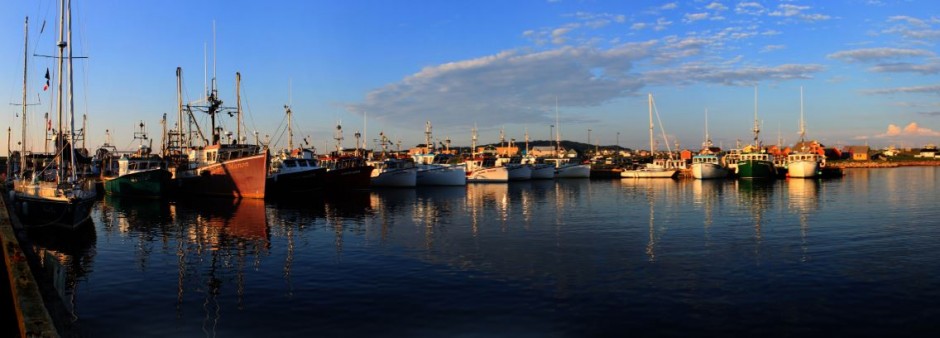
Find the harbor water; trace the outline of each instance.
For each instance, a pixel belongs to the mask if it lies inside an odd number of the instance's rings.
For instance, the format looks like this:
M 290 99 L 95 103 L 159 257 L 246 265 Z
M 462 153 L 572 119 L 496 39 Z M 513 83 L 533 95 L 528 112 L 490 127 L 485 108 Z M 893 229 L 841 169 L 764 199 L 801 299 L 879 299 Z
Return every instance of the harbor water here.
M 104 198 L 96 204 L 91 224 L 66 238 L 36 239 L 46 273 L 57 285 L 74 334 L 95 337 L 249 337 L 272 336 L 329 337 L 451 337 L 714 336 L 802 336 L 808 334 L 847 336 L 890 336 L 938 332 L 940 314 L 940 170 L 936 166 L 885 169 L 852 169 L 844 178 L 827 180 L 715 181 L 655 179 L 533 181 L 434 188 L 388 189 L 325 194 L 287 201 L 161 200 Z

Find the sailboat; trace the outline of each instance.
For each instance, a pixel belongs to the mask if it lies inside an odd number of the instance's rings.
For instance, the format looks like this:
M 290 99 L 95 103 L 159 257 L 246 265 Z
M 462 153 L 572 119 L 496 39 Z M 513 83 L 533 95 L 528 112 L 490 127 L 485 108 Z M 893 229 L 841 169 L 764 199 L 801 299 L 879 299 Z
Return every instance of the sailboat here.
M 646 164 L 646 166 L 636 168 L 629 170 L 624 170 L 620 173 L 622 178 L 675 178 L 678 174 L 678 170 L 665 165 L 673 161 L 654 161 L 655 162 Z M 649 118 L 649 130 L 650 148 L 651 156 L 655 155 L 655 146 L 653 134 L 654 130 L 653 117 L 653 97 L 651 93 L 648 94 Z
M 14 181 L 13 201 L 15 212 L 24 225 L 34 227 L 51 225 L 74 229 L 90 219 L 90 212 L 96 196 L 96 191 L 91 180 L 77 175 L 76 159 L 77 155 L 74 145 L 75 135 L 72 64 L 71 21 L 71 1 L 62 0 L 60 7 L 59 44 L 58 42 L 56 108 L 60 127 L 55 138 L 56 150 L 55 163 L 35 168 L 30 172 L 23 165 L 19 176 Z M 26 90 L 27 77 L 28 17 L 25 25 L 24 58 L 23 121 L 21 163 L 25 164 L 26 122 L 27 95 Z M 61 128 L 66 113 L 70 121 L 68 133 L 63 133 Z
M 705 139 L 702 145 L 703 147 L 699 154 L 692 157 L 692 164 L 691 168 L 693 177 L 697 179 L 702 179 L 723 178 L 728 176 L 729 172 L 722 164 L 722 160 L 719 152 L 713 151 L 713 146 L 708 133 L 708 114 L 706 108 L 705 131 Z
M 238 102 L 235 113 L 237 117 L 237 132 L 235 140 L 227 143 L 222 143 L 222 128 L 216 126 L 216 116 L 229 112 L 222 105 L 222 101 L 218 98 L 215 78 L 213 77 L 211 91 L 208 91 L 204 106 L 192 106 L 187 104 L 185 108 L 191 125 L 195 125 L 202 144 L 195 144 L 193 138 L 186 137 L 192 133 L 183 131 L 182 70 L 178 66 L 177 70 L 178 110 L 178 130 L 171 134 L 167 158 L 171 159 L 171 170 L 174 174 L 176 187 L 181 196 L 206 196 L 240 198 L 264 198 L 269 154 L 266 147 L 255 144 L 242 144 L 241 129 L 240 74 L 236 72 L 236 83 Z M 207 138 L 202 134 L 202 130 L 194 120 L 193 109 L 200 110 L 209 115 L 211 123 L 210 128 L 211 138 Z M 227 132 L 227 136 L 232 137 L 231 132 Z
M 789 177 L 798 178 L 813 178 L 820 175 L 820 169 L 824 164 L 824 157 L 808 148 L 805 142 L 805 126 L 803 110 L 803 91 L 801 86 L 800 91 L 800 142 L 796 145 L 799 149 L 787 155 L 787 172 Z
M 760 126 L 757 116 L 757 89 L 755 86 L 754 130 L 754 144 L 748 146 L 743 149 L 736 166 L 736 174 L 739 178 L 752 179 L 758 179 L 775 178 L 776 174 L 776 169 L 770 155 L 763 151 L 759 138 Z

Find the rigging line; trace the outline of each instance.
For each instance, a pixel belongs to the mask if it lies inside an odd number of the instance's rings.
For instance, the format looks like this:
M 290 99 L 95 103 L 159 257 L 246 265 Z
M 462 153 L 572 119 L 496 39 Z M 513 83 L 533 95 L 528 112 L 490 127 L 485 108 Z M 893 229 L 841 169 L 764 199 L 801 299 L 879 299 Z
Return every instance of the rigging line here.
M 669 157 L 672 158 L 672 151 L 665 133 L 664 128 L 659 115 L 658 113 L 658 109 L 655 102 L 655 99 L 653 99 L 653 109 L 656 115 L 657 121 L 659 124 L 664 141 L 666 144 L 667 150 L 669 154 Z

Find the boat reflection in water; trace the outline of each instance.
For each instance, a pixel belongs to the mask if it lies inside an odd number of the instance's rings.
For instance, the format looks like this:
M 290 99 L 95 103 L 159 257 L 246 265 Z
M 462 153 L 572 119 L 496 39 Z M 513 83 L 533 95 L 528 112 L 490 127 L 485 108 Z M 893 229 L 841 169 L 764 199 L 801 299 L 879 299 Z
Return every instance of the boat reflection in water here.
M 28 229 L 27 235 L 32 246 L 31 254 L 35 254 L 39 265 L 33 267 L 35 276 L 44 290 L 52 290 L 57 297 L 48 297 L 49 293 L 45 292 L 44 301 L 46 308 L 54 318 L 76 318 L 81 314 L 76 304 L 76 300 L 80 295 L 79 283 L 91 273 L 96 253 L 95 247 L 97 240 L 94 222 L 90 219 L 71 229 L 56 227 L 48 227 Z M 58 328 L 63 335 L 69 335 L 79 331 L 72 320 L 65 320 L 59 322 Z
M 818 200 L 820 187 L 818 180 L 794 179 L 787 182 L 788 202 L 788 207 L 791 212 L 796 213 L 799 219 L 799 224 L 801 244 L 801 261 L 805 262 L 809 259 L 808 254 L 808 246 L 807 237 L 809 229 L 808 216 L 818 211 Z
M 763 238 L 762 227 L 764 224 L 764 214 L 771 205 L 774 187 L 777 182 L 773 180 L 735 180 L 735 185 L 737 186 L 738 202 L 741 208 L 745 209 L 750 215 L 754 224 L 755 258 L 760 259 L 760 249 Z

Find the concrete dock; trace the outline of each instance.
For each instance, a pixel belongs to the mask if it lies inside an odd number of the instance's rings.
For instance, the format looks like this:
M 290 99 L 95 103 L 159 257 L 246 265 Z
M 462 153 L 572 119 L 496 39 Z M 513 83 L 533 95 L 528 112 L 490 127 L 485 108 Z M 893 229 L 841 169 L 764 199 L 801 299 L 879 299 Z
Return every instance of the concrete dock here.
M 3 317 L 0 321 L 3 327 L 0 331 L 0 335 L 7 337 L 59 337 L 53 321 L 44 303 L 40 288 L 33 274 L 27 258 L 29 253 L 24 252 L 17 235 L 22 233 L 22 228 L 15 224 L 15 216 L 11 217 L 4 198 L 0 198 L 0 241 L 2 245 L 3 257 L 3 266 L 7 276 L 0 283 L 3 295 L 0 295 L 0 313 Z

